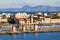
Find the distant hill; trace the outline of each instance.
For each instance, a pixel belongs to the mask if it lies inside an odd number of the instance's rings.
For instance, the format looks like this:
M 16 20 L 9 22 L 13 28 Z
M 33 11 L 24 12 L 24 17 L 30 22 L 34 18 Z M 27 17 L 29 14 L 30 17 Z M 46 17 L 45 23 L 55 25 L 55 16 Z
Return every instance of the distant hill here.
M 60 12 L 60 7 L 56 7 L 46 6 L 41 6 L 43 5 L 33 7 L 26 5 L 28 6 L 25 6 L 21 8 L 12 8 L 0 9 L 0 12 Z

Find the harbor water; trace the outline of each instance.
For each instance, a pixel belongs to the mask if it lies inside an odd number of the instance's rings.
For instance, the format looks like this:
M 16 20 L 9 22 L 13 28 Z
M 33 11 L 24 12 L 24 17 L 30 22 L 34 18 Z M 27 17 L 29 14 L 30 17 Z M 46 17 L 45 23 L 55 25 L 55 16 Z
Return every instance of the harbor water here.
M 60 32 L 50 32 L 46 33 L 28 33 L 20 34 L 8 35 L 0 35 L 0 40 L 60 40 Z
M 8 34 L 4 35 L 0 35 L 0 40 L 60 40 L 60 32 L 47 32 L 43 33 L 41 32 L 39 33 L 28 33 L 16 34 L 9 34 L 11 35 Z M 51 26 L 39 26 L 39 28 L 43 29 L 41 30 L 46 30 L 51 29 L 49 30 L 56 29 L 60 29 L 60 25 L 53 25 Z M 8 27 L 7 29 L 6 27 L 7 30 L 12 29 Z M 4 27 L 3 29 L 5 29 Z

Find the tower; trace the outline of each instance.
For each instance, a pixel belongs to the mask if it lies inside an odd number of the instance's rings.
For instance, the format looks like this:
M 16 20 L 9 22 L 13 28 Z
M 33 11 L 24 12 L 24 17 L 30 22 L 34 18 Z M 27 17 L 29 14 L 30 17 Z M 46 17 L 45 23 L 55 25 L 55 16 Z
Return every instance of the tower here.
M 31 14 L 30 17 L 30 23 L 33 23 L 33 14 Z

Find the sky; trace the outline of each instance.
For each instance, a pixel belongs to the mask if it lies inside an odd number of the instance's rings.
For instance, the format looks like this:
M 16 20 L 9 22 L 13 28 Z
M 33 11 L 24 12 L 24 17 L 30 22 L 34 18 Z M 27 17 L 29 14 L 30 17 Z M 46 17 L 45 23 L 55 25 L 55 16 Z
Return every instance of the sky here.
M 52 6 L 57 7 L 55 6 L 60 7 L 60 0 L 0 0 L 0 8 L 22 8 L 24 6 L 28 5 L 34 7 L 34 6 L 43 5 Z

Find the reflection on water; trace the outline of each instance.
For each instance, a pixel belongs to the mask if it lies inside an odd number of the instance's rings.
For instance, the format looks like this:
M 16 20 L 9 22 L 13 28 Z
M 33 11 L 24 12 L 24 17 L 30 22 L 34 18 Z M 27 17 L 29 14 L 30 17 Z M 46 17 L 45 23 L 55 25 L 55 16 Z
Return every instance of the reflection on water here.
M 38 33 L 35 33 L 35 40 L 37 40 Z
M 12 35 L 13 39 L 14 40 L 15 40 L 16 36 L 16 34 L 14 34 Z
M 29 35 L 32 40 L 33 37 L 34 35 L 34 40 L 37 40 L 38 33 L 33 33 L 33 36 Z M 25 37 L 28 35 L 24 33 L 22 34 L 21 35 L 22 38 L 19 39 L 25 40 L 27 38 L 28 40 L 28 37 Z M 17 35 L 15 34 L 13 34 L 12 37 L 13 40 L 17 40 L 17 37 L 16 39 Z M 19 34 L 18 33 L 18 35 L 19 35 Z M 30 39 L 29 38 L 29 40 L 30 40 Z
M 51 33 L 28 33 L 18 34 L 6 35 L 0 35 L 0 40 L 60 40 L 60 32 L 54 32 L 56 33 L 52 32 L 53 33 L 49 32 Z M 50 26 L 39 26 L 39 28 L 41 28 L 42 30 L 46 29 L 44 30 L 49 29 L 59 29 L 60 31 L 60 25 L 52 25 Z M 4 27 L 4 29 L 5 29 L 5 28 Z M 6 27 L 6 29 L 7 29 L 7 28 Z
M 51 33 L 27 33 L 19 34 L 15 34 L 13 35 L 14 34 L 10 35 L 0 35 L 0 40 L 60 40 L 60 32 L 53 32 Z
M 24 34 L 26 33 L 22 34 L 22 40 L 25 40 L 26 35 Z

